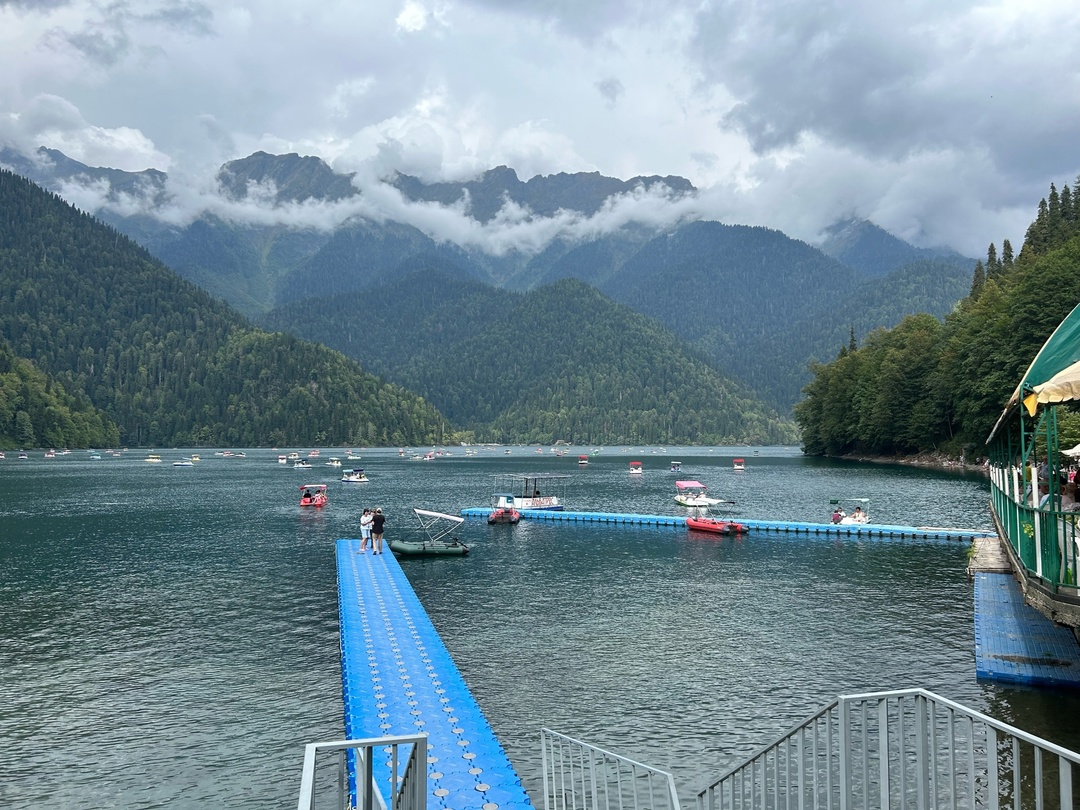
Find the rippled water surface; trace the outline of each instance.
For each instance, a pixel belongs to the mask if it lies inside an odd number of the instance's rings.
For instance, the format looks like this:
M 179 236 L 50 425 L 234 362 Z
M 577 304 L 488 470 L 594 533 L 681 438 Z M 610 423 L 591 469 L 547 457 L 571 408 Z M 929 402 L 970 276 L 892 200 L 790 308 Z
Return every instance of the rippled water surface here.
M 309 472 L 276 464 L 277 451 L 253 450 L 242 460 L 205 452 L 193 468 L 172 468 L 182 451 L 161 451 L 166 463 L 152 466 L 136 451 L 92 462 L 80 451 L 52 460 L 0 461 L 0 805 L 15 807 L 284 807 L 294 804 L 304 743 L 342 735 L 333 540 L 354 536 L 361 507 L 380 505 L 388 515 L 387 537 L 414 525 L 411 506 L 447 511 L 488 504 L 496 472 L 567 472 L 567 502 L 581 510 L 676 514 L 675 477 L 700 479 L 744 517 L 825 521 L 830 498 L 867 498 L 875 522 L 979 528 L 988 525 L 986 480 L 977 475 L 808 460 L 791 449 L 605 449 L 579 469 L 575 450 L 563 458 L 516 448 L 416 462 L 388 450 L 363 451 L 369 485 L 343 484 L 321 458 Z M 843 540 L 754 533 L 738 540 L 690 534 L 684 529 L 526 523 L 513 528 L 468 520 L 461 532 L 474 551 L 465 559 L 404 560 L 401 564 L 529 789 L 538 785 L 538 730 L 544 725 L 674 772 L 685 798 L 732 762 L 844 691 L 921 685 L 1074 748 L 1080 737 L 1063 719 L 1080 709 L 1074 695 L 978 683 L 974 676 L 972 589 L 965 576 L 966 548 L 957 542 Z M 319 512 L 298 509 L 298 485 L 329 482 L 331 505 Z M 631 458 L 644 462 L 641 479 L 627 475 Z M 744 474 L 730 468 L 735 453 L 748 460 Z M 667 470 L 672 457 L 684 462 L 679 477 Z

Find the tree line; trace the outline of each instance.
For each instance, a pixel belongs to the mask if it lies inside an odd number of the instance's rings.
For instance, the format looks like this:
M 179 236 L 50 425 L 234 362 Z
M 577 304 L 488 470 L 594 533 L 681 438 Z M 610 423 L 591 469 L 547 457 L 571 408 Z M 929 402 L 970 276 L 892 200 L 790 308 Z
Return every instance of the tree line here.
M 1010 395 L 1042 345 L 1080 299 L 1080 202 L 1066 184 L 1059 193 L 1054 185 L 1040 204 L 1017 257 L 1006 239 L 999 254 L 993 243 L 975 268 L 969 295 L 942 321 L 927 315 L 910 316 L 892 330 L 875 330 L 857 347 L 853 336 L 832 362 L 813 366 L 813 380 L 804 388 L 805 399 L 794 408 L 806 453 L 835 456 L 851 454 L 900 455 L 932 451 L 971 456 L 983 455 L 984 443 Z

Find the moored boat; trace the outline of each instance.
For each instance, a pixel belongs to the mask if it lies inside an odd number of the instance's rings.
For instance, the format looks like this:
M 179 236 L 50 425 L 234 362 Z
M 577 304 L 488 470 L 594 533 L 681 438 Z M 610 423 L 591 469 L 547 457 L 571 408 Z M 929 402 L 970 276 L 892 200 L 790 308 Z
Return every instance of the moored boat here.
M 299 505 L 302 507 L 320 507 L 324 506 L 328 503 L 327 488 L 325 484 L 309 484 L 300 486 L 301 496 Z
M 492 497 L 492 512 L 488 515 L 487 522 L 490 524 L 517 524 L 520 520 L 520 512 L 514 507 L 514 496 L 510 493 L 494 493 Z
M 674 498 L 677 503 L 683 506 L 694 508 L 701 507 L 708 507 L 722 503 L 724 501 L 707 496 L 707 486 L 698 480 L 681 480 L 676 482 L 676 494 Z
M 533 473 L 535 474 L 500 474 L 495 476 L 493 508 L 506 508 L 511 507 L 521 510 L 564 510 L 563 501 L 566 482 L 571 476 L 564 474 Z
M 461 517 L 414 507 L 413 511 L 417 518 L 424 538 L 400 539 L 396 538 L 387 540 L 390 551 L 402 556 L 463 556 L 469 552 L 469 547 L 458 538 L 450 536 L 465 520 Z
M 714 517 L 707 515 L 691 515 L 686 518 L 686 524 L 689 529 L 699 531 L 725 535 L 741 534 L 746 532 L 746 526 L 738 522 Z

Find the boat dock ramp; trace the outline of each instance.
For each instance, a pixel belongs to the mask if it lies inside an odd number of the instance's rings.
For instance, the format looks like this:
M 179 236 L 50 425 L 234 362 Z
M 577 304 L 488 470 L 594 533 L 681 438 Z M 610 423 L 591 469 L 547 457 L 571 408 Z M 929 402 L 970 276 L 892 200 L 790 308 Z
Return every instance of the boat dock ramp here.
M 739 517 L 737 521 L 750 531 L 787 533 L 841 537 L 863 537 L 887 539 L 933 539 L 971 541 L 977 537 L 985 535 L 986 531 L 953 528 L 896 526 L 873 524 L 844 524 L 800 522 L 773 520 L 752 520 Z M 686 528 L 686 516 L 672 516 L 556 510 L 520 510 L 521 519 L 555 521 Z M 460 514 L 467 518 L 486 519 L 492 509 L 475 507 L 463 509 Z

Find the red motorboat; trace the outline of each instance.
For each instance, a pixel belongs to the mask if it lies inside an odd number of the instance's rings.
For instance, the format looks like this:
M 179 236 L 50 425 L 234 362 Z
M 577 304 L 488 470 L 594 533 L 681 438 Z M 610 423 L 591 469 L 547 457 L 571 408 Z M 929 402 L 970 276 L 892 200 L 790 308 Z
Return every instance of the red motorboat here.
M 746 527 L 738 522 L 705 516 L 690 516 L 685 519 L 687 527 L 694 530 L 726 535 L 741 534 L 747 531 Z
M 328 503 L 327 488 L 325 484 L 317 484 L 315 485 L 304 485 L 300 487 L 301 492 L 300 507 L 320 507 L 324 506 Z
M 520 520 L 520 513 L 513 507 L 507 508 L 495 508 L 489 515 L 487 519 L 489 524 L 517 524 Z

